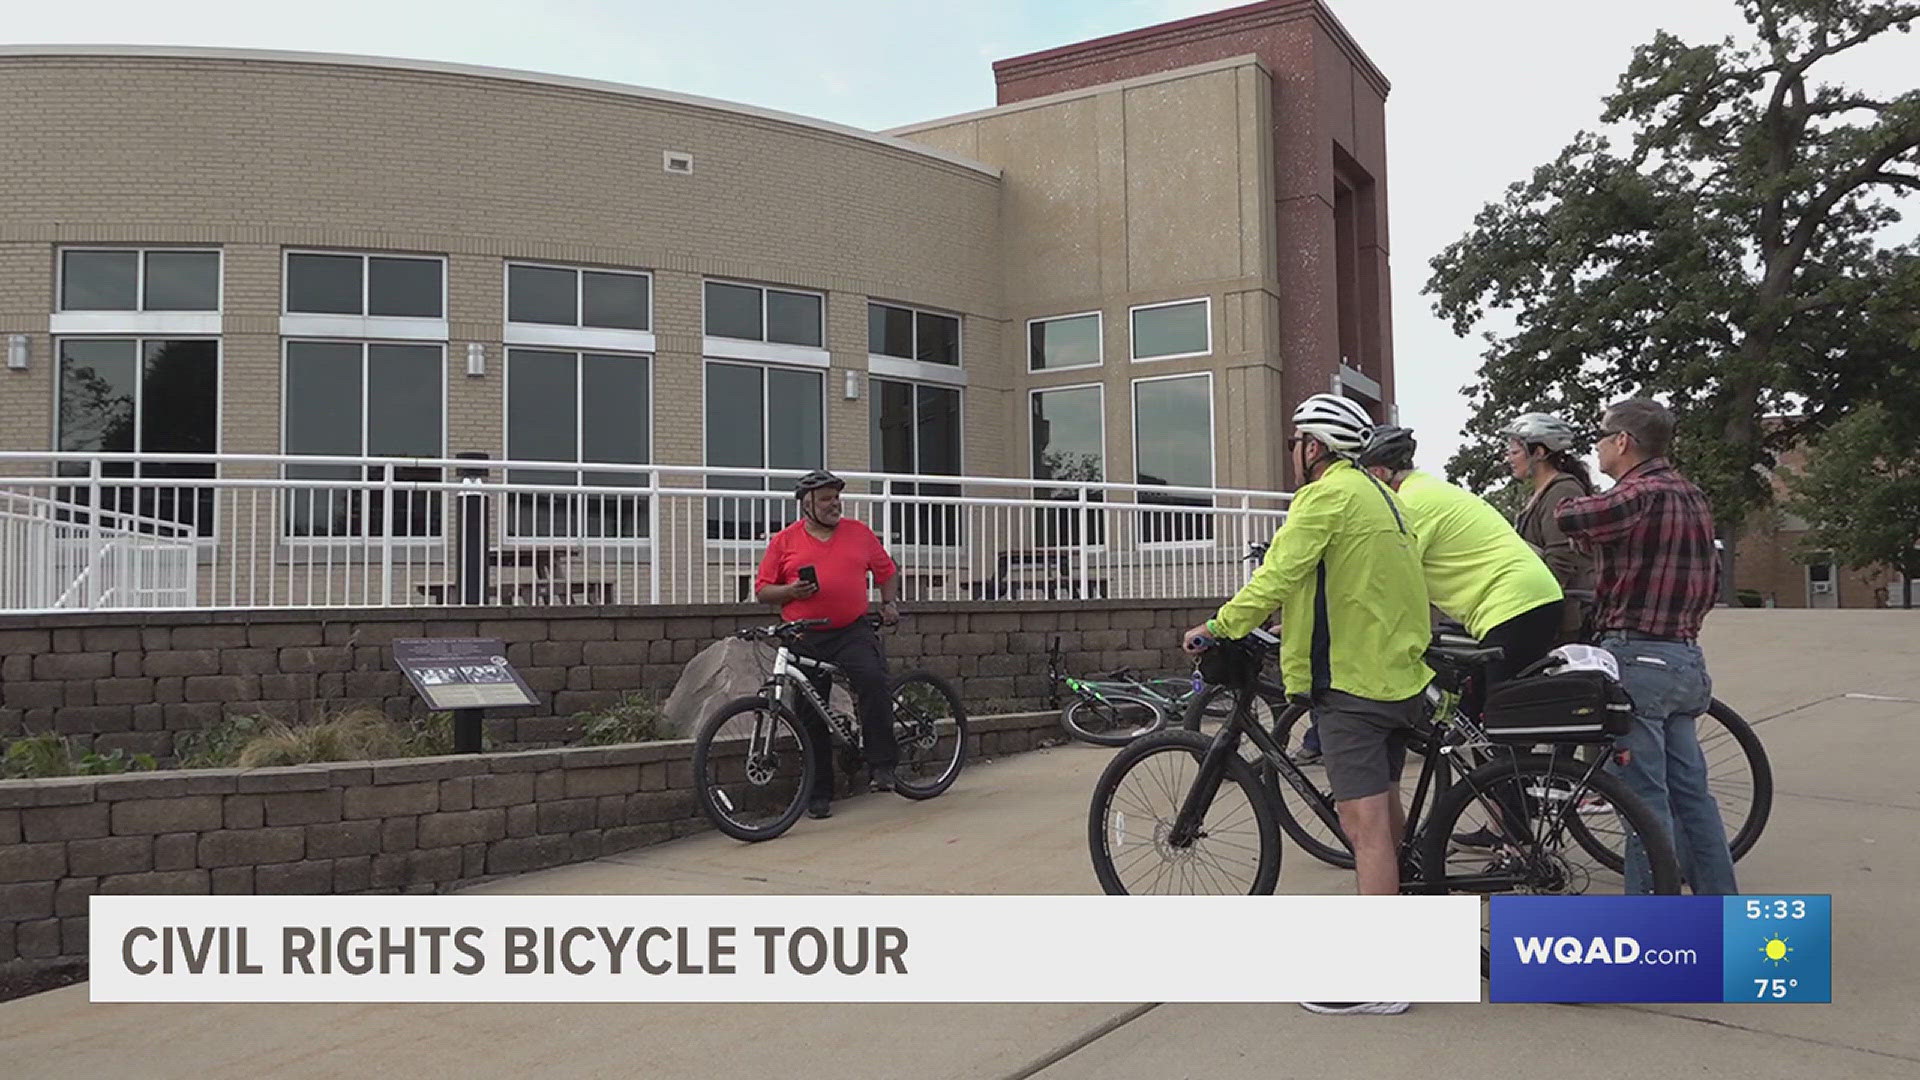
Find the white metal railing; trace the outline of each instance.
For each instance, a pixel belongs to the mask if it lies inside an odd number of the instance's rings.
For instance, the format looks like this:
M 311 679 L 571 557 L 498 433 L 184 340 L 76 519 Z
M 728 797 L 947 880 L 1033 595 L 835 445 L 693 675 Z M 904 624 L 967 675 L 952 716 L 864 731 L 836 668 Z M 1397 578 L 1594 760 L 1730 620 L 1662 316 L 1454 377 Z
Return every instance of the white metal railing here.
M 794 519 L 793 471 L 488 460 L 249 455 L 155 455 L 0 452 L 0 611 L 192 607 L 216 609 L 736 603 L 748 599 L 767 537 Z M 844 472 L 846 512 L 875 529 L 900 567 L 903 600 L 1212 598 L 1229 594 L 1246 580 L 1248 543 L 1269 538 L 1284 516 L 1287 493 L 985 477 L 909 476 Z M 85 554 L 63 562 L 63 538 Z

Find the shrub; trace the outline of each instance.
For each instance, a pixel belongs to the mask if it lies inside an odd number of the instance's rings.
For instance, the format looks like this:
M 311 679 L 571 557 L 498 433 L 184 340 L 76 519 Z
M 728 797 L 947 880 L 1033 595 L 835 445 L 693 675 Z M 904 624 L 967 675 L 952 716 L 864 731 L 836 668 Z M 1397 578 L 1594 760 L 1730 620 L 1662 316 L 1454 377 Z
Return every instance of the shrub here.
M 583 745 L 600 745 L 653 741 L 663 738 L 661 727 L 663 713 L 660 702 L 651 695 L 639 692 L 629 692 L 604 709 L 577 714 L 576 718 L 584 723 Z
M 129 755 L 121 748 L 103 754 L 89 749 L 76 758 L 72 743 L 62 736 L 48 733 L 11 740 L 0 753 L 0 778 L 11 779 L 45 778 L 79 775 L 102 775 L 154 769 L 157 763 L 153 756 L 145 753 Z
M 318 723 L 291 725 L 272 719 L 237 752 L 232 763 L 238 767 L 250 768 L 336 761 L 367 760 L 408 756 L 408 732 L 378 712 L 370 709 L 353 709 Z

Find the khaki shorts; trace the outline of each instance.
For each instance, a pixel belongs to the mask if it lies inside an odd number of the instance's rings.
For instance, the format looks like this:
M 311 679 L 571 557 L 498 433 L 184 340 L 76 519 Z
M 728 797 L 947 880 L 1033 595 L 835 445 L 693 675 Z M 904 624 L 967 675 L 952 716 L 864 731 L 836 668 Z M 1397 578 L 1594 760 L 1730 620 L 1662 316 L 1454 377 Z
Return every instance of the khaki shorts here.
M 1312 705 L 1313 719 L 1320 732 L 1320 743 L 1331 796 L 1335 802 L 1350 801 L 1384 793 L 1400 779 L 1404 765 L 1407 739 L 1424 712 L 1424 695 L 1418 694 L 1399 702 L 1374 701 L 1335 690 L 1326 690 L 1315 696 Z

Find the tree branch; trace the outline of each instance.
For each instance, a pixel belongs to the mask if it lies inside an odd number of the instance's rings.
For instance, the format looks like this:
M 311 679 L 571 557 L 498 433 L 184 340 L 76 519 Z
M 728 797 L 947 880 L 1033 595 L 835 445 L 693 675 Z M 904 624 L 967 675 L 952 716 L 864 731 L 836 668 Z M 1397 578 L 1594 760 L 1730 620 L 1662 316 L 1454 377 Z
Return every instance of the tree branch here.
M 1881 171 L 1866 177 L 1864 183 L 1880 183 L 1909 188 L 1920 192 L 1920 175 L 1912 175 Z

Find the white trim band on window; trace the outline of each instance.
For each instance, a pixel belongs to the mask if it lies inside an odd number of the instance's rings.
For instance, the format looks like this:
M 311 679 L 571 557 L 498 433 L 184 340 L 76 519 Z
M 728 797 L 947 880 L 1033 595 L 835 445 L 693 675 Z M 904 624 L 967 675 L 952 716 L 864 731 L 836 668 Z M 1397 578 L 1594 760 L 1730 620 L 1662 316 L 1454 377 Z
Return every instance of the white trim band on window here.
M 963 387 L 969 385 L 966 370 L 955 366 L 874 354 L 868 356 L 870 374 L 884 378 L 909 380 Z
M 392 340 L 446 341 L 450 337 L 448 320 L 415 318 L 329 314 L 294 314 L 281 316 L 279 332 L 282 337 L 341 338 Z
M 163 335 L 182 335 L 205 336 L 222 334 L 223 315 L 219 312 L 114 312 L 75 311 L 54 313 L 49 316 L 49 333 L 56 336 L 65 335 L 105 334 L 150 336 Z
M 826 368 L 830 366 L 830 354 L 827 349 L 711 336 L 704 336 L 703 341 L 703 355 L 715 359 L 729 359 L 810 367 Z
M 591 351 L 604 351 L 650 354 L 656 352 L 656 337 L 652 331 L 572 327 L 544 324 L 510 323 L 504 327 L 504 344 L 511 346 L 546 347 Z

